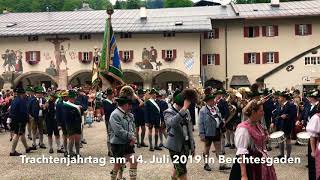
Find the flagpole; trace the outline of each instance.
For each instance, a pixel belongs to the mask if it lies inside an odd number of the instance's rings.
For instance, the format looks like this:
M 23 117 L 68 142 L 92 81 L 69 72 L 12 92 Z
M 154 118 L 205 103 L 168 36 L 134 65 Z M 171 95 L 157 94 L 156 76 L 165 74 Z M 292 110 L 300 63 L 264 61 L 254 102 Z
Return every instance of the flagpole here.
M 106 65 L 108 69 L 109 70 L 111 59 L 110 44 L 111 46 L 110 42 L 111 38 L 110 39 L 111 33 L 110 35 L 111 31 L 110 33 L 111 29 L 111 17 L 114 12 L 114 10 L 112 6 L 108 6 L 107 8 L 108 20 L 108 24 L 110 27 L 108 29 L 107 39 L 108 39 L 107 45 L 107 49 L 109 52 L 107 54 L 107 58 L 106 58 L 107 60 Z M 116 88 L 113 86 L 115 86 L 114 82 L 112 82 L 114 83 L 110 82 L 112 89 Z

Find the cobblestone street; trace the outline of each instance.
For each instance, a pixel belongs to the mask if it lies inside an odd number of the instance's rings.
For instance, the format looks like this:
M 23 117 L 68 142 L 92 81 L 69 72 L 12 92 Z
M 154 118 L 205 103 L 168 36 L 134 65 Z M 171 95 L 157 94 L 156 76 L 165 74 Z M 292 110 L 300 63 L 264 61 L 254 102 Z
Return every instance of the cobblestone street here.
M 97 164 L 74 164 L 67 167 L 66 164 L 22 164 L 22 158 L 16 157 L 9 157 L 9 152 L 11 144 L 9 141 L 9 133 L 0 133 L 0 153 L 1 167 L 0 169 L 1 179 L 84 179 L 110 179 L 109 176 L 112 166 L 109 162 L 109 158 L 107 158 L 106 166 L 102 167 Z M 100 122 L 101 123 L 94 123 L 92 128 L 86 127 L 84 131 L 86 139 L 88 143 L 81 151 L 83 157 L 91 156 L 94 157 L 106 157 L 106 135 L 104 123 Z M 307 162 L 306 154 L 307 146 L 297 146 L 293 145 L 293 157 L 297 157 L 301 158 L 301 164 L 276 164 L 275 166 L 277 175 L 279 180 L 302 180 L 307 179 L 307 169 L 305 166 Z M 140 164 L 138 168 L 138 179 L 143 180 L 169 180 L 172 166 L 170 163 L 158 164 L 153 164 L 148 163 L 144 164 Z M 188 164 L 189 179 L 194 180 L 221 180 L 228 179 L 230 170 L 224 172 L 218 171 L 218 164 L 216 159 L 215 164 L 210 165 L 214 167 L 212 172 L 207 172 L 203 170 L 203 162 L 198 163 L 194 162 Z M 147 148 L 136 148 L 136 155 L 142 155 L 143 161 L 151 161 L 153 155 L 158 156 L 162 156 L 162 154 L 168 154 L 168 150 L 150 152 Z M 39 157 L 43 155 L 49 157 L 48 149 L 39 149 L 27 155 L 27 157 Z M 197 146 L 196 155 L 202 155 L 202 146 L 196 132 L 195 134 Z M 227 157 L 233 157 L 236 151 L 227 149 Z M 17 151 L 23 153 L 24 149 L 20 141 L 18 147 Z M 278 155 L 278 149 L 273 148 L 271 155 Z M 56 152 L 52 157 L 62 157 L 62 153 L 57 155 Z M 125 176 L 128 180 L 128 168 L 125 171 Z M 32 141 L 27 141 L 30 146 Z M 214 153 L 210 155 L 213 157 Z

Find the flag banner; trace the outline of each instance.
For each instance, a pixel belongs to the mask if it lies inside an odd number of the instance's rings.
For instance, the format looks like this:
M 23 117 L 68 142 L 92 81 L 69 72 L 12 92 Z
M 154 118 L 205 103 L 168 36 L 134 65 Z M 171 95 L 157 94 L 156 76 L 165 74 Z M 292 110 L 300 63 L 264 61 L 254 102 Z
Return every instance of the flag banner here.
M 118 81 L 122 84 L 124 83 L 123 80 L 123 72 L 122 72 L 120 59 L 117 46 L 116 44 L 116 40 L 112 27 L 111 23 L 109 19 L 107 19 L 105 28 L 103 44 L 102 54 L 98 69 L 99 75 L 102 78 L 104 78 L 113 83 L 114 80 Z

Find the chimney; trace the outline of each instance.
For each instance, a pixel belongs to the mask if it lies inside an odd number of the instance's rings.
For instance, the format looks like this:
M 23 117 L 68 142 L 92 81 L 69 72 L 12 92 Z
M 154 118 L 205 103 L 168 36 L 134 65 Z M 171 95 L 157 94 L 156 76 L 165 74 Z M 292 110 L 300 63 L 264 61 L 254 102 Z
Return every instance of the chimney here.
M 280 5 L 279 0 L 271 0 L 271 7 L 280 7 Z
M 6 9 L 7 8 L 3 9 L 3 14 L 6 14 L 11 13 Z
M 140 10 L 140 19 L 142 20 L 146 20 L 147 18 L 147 11 L 145 7 L 141 7 Z

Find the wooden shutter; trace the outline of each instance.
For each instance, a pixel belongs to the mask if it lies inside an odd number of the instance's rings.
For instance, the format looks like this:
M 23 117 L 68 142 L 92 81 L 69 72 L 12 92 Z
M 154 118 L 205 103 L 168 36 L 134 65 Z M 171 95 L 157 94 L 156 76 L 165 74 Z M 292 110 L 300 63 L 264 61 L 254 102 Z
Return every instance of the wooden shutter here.
M 297 23 L 295 26 L 295 35 L 299 35 L 299 25 Z
M 274 56 L 275 60 L 274 61 L 275 63 L 279 63 L 279 52 L 274 52 Z
M 267 63 L 267 59 L 268 53 L 267 52 L 263 52 L 262 55 L 262 63 L 265 64 Z
M 215 65 L 220 65 L 220 54 L 215 54 Z
M 93 58 L 93 52 L 89 52 L 89 61 L 91 62 Z
M 37 59 L 37 62 L 40 62 L 41 56 L 41 55 L 40 51 L 35 51 Z
M 307 26 L 308 34 L 311 35 L 312 33 L 312 24 L 307 24 Z
M 248 58 L 249 60 L 248 54 L 249 53 L 244 53 L 244 64 L 248 64 Z
M 175 60 L 177 56 L 177 50 L 175 49 L 173 49 L 173 60 Z
M 134 56 L 134 52 L 135 51 L 131 50 L 129 52 L 129 61 L 131 62 L 133 60 Z
M 259 35 L 259 26 L 255 26 L 254 29 L 254 37 L 259 37 L 260 33 Z
M 260 64 L 260 53 L 255 53 L 256 55 L 256 64 Z
M 278 36 L 279 33 L 278 26 L 279 25 L 275 25 L 273 26 L 274 30 L 274 35 L 277 36 Z
M 166 51 L 165 53 L 166 50 L 162 50 L 162 59 L 166 60 L 164 59 L 166 59 L 165 55 Z
M 78 59 L 81 61 L 83 61 L 83 56 L 82 58 L 83 53 L 82 52 L 78 52 Z
M 203 54 L 202 57 L 202 65 L 207 65 L 207 54 Z
M 266 35 L 266 26 L 262 26 L 262 36 L 265 37 Z
M 219 28 L 215 28 L 214 31 L 215 39 L 219 39 Z
M 243 34 L 244 32 L 244 37 L 248 37 L 249 35 L 249 27 L 244 27 Z
M 204 39 L 208 39 L 209 37 L 208 36 L 208 32 L 204 32 L 203 36 L 204 34 Z
M 30 60 L 30 51 L 27 51 L 25 52 L 26 56 L 26 61 L 29 62 Z
M 119 51 L 119 57 L 121 61 L 125 60 L 123 58 L 123 51 Z

